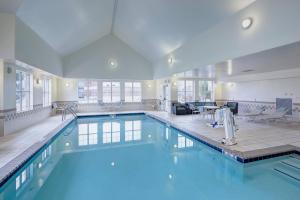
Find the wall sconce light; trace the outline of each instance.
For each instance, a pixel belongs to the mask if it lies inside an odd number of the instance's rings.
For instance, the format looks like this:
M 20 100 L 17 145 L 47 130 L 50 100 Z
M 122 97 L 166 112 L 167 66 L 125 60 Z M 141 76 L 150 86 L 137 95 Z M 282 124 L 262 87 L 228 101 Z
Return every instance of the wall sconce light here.
M 151 88 L 152 87 L 151 84 L 148 84 L 148 88 Z
M 229 87 L 234 87 L 235 85 L 235 83 L 233 82 L 229 82 L 227 83 Z
M 41 81 L 38 77 L 36 80 L 36 84 L 39 85 Z
M 243 19 L 242 24 L 242 28 L 245 29 L 249 29 L 253 23 L 253 19 L 250 17 Z
M 12 73 L 12 67 L 7 67 L 7 72 L 8 74 Z
M 66 82 L 65 86 L 68 87 L 70 86 L 70 83 L 68 82 Z
M 232 60 L 228 60 L 227 63 L 227 73 L 228 75 L 232 75 L 233 69 L 233 64 Z

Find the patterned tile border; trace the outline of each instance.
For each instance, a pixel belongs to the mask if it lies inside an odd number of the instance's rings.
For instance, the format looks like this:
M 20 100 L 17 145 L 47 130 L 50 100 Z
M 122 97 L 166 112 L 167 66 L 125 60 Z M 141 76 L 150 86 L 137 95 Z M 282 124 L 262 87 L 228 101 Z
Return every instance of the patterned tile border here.
M 158 110 L 160 107 L 160 101 L 156 99 L 144 99 L 140 102 L 124 102 L 124 99 L 120 102 L 116 103 L 104 103 L 100 100 L 96 103 L 92 103 L 88 104 L 84 103 L 84 104 L 79 103 L 76 101 L 56 101 L 57 105 L 60 106 L 64 106 L 71 103 L 76 104 L 77 110 L 79 112 L 95 112 L 93 111 L 100 112 L 108 112 L 112 111 L 119 112 L 117 111 L 136 110 Z
M 267 113 L 271 113 L 276 111 L 276 102 L 257 101 L 253 101 L 237 100 L 233 100 L 231 101 L 239 102 L 239 113 L 245 113 L 257 110 L 259 110 L 263 107 L 265 108 L 265 112 Z M 293 114 L 300 115 L 300 103 L 293 103 Z M 219 99 L 221 100 L 216 100 L 216 102 L 222 104 L 232 100 Z
M 43 107 L 43 105 L 41 104 L 36 104 L 38 105 L 34 105 L 32 110 L 30 110 L 22 112 L 16 112 L 16 111 L 15 107 L 14 109 L 1 110 L 0 113 L 0 119 L 4 119 L 4 121 L 9 121 L 24 117 L 28 117 L 28 116 L 39 112 L 43 110 L 49 109 L 52 106 Z

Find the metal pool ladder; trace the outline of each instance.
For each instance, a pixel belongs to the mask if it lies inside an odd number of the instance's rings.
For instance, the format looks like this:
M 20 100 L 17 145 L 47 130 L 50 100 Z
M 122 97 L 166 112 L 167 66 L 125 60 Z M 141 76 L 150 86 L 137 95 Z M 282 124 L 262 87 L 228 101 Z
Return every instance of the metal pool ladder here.
M 72 114 L 76 119 L 78 116 L 76 113 L 76 111 L 72 108 L 75 106 L 71 105 L 66 105 L 63 110 L 62 113 L 62 121 L 66 119 L 66 116 L 68 112 Z

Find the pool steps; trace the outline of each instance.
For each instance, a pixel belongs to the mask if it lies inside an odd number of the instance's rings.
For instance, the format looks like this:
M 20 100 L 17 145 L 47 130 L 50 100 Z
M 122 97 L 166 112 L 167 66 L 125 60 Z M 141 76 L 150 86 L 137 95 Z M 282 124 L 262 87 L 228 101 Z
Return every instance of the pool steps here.
M 289 156 L 289 158 L 283 161 L 280 161 L 274 169 L 275 171 L 284 176 L 290 178 L 299 182 L 300 182 L 300 158 L 295 156 Z

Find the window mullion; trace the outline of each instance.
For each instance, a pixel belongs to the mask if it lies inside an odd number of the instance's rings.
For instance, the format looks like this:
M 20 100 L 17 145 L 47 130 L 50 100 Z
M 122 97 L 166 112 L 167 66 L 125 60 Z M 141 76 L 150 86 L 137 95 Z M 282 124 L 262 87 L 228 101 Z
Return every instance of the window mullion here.
M 113 99 L 112 94 L 112 83 L 111 81 L 110 87 L 110 91 L 111 103 L 113 103 L 112 100 Z M 111 129 L 112 131 L 112 126 Z
M 184 82 L 184 88 L 185 96 L 184 95 L 185 99 L 185 103 L 187 98 L 186 97 L 187 96 L 186 93 L 186 79 Z
M 21 111 L 23 111 L 23 72 L 21 72 L 21 94 L 20 98 L 21 96 L 20 110 Z
M 87 86 L 87 103 L 90 103 L 90 81 L 88 81 Z

